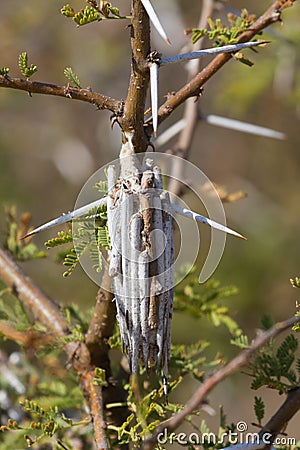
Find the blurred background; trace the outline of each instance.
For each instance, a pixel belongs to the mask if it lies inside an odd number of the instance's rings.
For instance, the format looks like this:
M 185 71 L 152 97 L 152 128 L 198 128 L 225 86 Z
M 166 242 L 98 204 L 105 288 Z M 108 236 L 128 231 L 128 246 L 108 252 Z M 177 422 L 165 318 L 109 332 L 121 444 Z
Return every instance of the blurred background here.
M 257 53 L 246 52 L 256 64 L 251 68 L 232 60 L 207 84 L 199 101 L 202 114 L 217 114 L 272 128 L 285 133 L 286 140 L 275 140 L 224 129 L 200 121 L 189 159 L 206 174 L 209 179 L 230 192 L 241 190 L 247 193 L 247 198 L 225 206 L 228 225 L 248 237 L 247 243 L 229 237 L 223 257 L 214 276 L 224 284 L 238 286 L 239 294 L 226 301 L 244 331 L 254 337 L 263 314 L 270 313 L 276 321 L 286 319 L 295 312 L 297 293 L 290 285 L 289 278 L 300 274 L 299 206 L 300 122 L 300 5 L 296 2 L 294 7 L 283 12 L 283 24 L 277 24 L 262 35 L 272 43 Z M 110 112 L 96 110 L 92 105 L 66 99 L 36 95 L 30 96 L 24 92 L 0 88 L 0 235 L 2 243 L 5 236 L 4 205 L 16 205 L 19 213 L 31 211 L 35 227 L 71 209 L 84 182 L 100 167 L 118 157 L 120 142 L 120 131 L 110 129 Z M 29 62 L 38 65 L 38 71 L 31 79 L 63 85 L 67 83 L 63 73 L 65 67 L 71 67 L 80 78 L 82 86 L 115 98 L 126 98 L 130 67 L 129 31 L 124 21 L 105 21 L 80 28 L 59 13 L 63 1 L 19 0 L 2 0 L 0 8 L 0 65 L 9 67 L 11 77 L 19 77 L 18 54 L 27 50 Z M 47 259 L 26 263 L 26 271 L 43 290 L 60 302 L 68 304 L 73 302 L 91 306 L 98 289 L 79 267 L 74 275 L 66 279 L 62 279 L 63 268 L 55 263 L 54 252 Z M 166 56 L 180 52 L 190 42 L 183 30 L 197 26 L 201 8 L 200 0 L 166 0 L 152 2 L 173 44 L 170 48 L 152 31 L 152 47 Z M 221 385 L 212 397 L 212 407 L 224 403 L 231 420 L 253 420 L 250 379 L 236 375 Z M 173 342 L 193 342 L 198 339 L 212 339 L 212 353 L 220 352 L 228 356 L 237 351 L 228 347 L 229 335 L 224 328 L 216 329 L 194 319 L 175 314 L 173 329 Z M 184 64 L 160 70 L 160 103 L 168 92 L 176 90 L 185 83 L 187 72 Z M 252 13 L 261 14 L 271 2 L 262 0 L 258 2 L 232 0 L 225 3 L 225 10 L 239 10 L 244 6 Z M 183 108 L 179 108 L 163 125 L 160 132 L 182 117 Z M 270 403 L 265 414 L 270 415 L 282 400 L 267 393 Z M 48 238 L 54 236 L 56 230 L 34 238 L 41 247 Z M 129 1 L 114 1 L 125 14 L 129 13 Z M 182 400 L 194 389 L 191 381 L 186 387 Z M 83 6 L 83 1 L 75 0 L 70 4 L 77 10 Z M 158 150 L 165 151 L 174 144 L 175 139 Z M 233 401 L 239 405 L 239 411 L 230 407 Z M 241 395 L 236 402 L 237 386 Z

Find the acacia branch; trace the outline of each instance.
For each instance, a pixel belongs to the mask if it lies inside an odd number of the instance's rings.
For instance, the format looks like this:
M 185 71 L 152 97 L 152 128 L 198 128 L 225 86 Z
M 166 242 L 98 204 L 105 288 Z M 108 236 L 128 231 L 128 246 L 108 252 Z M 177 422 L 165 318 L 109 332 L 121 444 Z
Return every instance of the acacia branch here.
M 173 95 L 169 97 L 163 105 L 159 108 L 158 115 L 159 123 L 163 122 L 174 110 L 189 98 L 194 96 L 198 96 L 204 84 L 230 60 L 232 56 L 230 53 L 218 55 L 189 82 L 185 85 Z M 260 16 L 249 29 L 242 33 L 236 43 L 241 43 L 249 41 L 256 35 L 269 26 L 277 22 L 281 22 L 281 14 L 284 9 L 293 5 L 294 0 L 276 0 L 265 13 Z
M 150 450 L 154 449 L 157 443 L 158 434 L 167 432 L 169 433 L 175 430 L 184 422 L 185 418 L 199 408 L 201 404 L 214 387 L 230 375 L 249 363 L 253 355 L 271 339 L 300 322 L 300 316 L 297 316 L 276 324 L 270 329 L 266 331 L 254 340 L 250 347 L 242 351 L 225 366 L 215 372 L 212 376 L 205 380 L 203 384 L 199 387 L 181 411 L 159 426 L 151 438 L 147 439 L 143 444 L 141 448 L 143 450 Z
M 16 78 L 12 78 L 7 75 L 0 75 L 0 87 L 9 88 L 25 91 L 32 95 L 34 93 L 48 95 L 57 96 L 90 103 L 94 105 L 99 109 L 106 109 L 111 111 L 117 115 L 121 114 L 123 106 L 123 102 L 114 99 L 92 91 L 88 89 L 80 89 L 68 86 L 58 86 L 54 84 L 39 82 Z

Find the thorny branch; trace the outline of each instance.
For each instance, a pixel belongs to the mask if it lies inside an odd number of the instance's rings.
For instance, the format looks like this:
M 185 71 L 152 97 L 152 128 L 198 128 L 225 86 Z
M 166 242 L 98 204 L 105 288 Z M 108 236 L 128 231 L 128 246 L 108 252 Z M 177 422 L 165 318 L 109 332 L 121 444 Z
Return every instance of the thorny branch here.
M 198 96 L 204 84 L 231 59 L 232 55 L 228 53 L 224 53 L 217 56 L 204 68 L 189 82 L 173 95 L 169 97 L 163 105 L 159 108 L 158 115 L 159 123 L 163 122 L 174 110 L 189 98 L 194 96 Z M 276 0 L 267 11 L 258 18 L 250 28 L 241 34 L 237 43 L 241 43 L 249 41 L 256 35 L 269 26 L 277 22 L 281 22 L 281 14 L 284 9 L 293 5 L 293 0 Z
M 131 44 L 132 52 L 132 65 L 129 88 L 125 106 L 123 100 L 116 100 L 98 93 L 93 92 L 87 89 L 79 89 L 67 86 L 57 86 L 53 84 L 38 82 L 33 82 L 28 80 L 13 78 L 7 75 L 0 75 L 0 87 L 4 87 L 27 91 L 30 94 L 34 93 L 61 96 L 94 104 L 100 109 L 107 109 L 113 112 L 117 117 L 122 130 L 129 133 L 134 131 L 133 143 L 136 151 L 141 152 L 147 149 L 149 138 L 145 135 L 144 122 L 145 101 L 149 82 L 149 70 L 147 58 L 150 52 L 150 36 L 149 19 L 143 6 L 139 0 L 132 0 Z M 204 84 L 227 62 L 231 59 L 231 54 L 219 54 L 209 64 L 173 95 L 169 97 L 159 109 L 158 113 L 159 123 L 166 119 L 172 112 L 189 98 L 194 96 L 198 96 Z M 281 20 L 281 14 L 284 9 L 293 5 L 294 0 L 276 0 L 267 11 L 258 18 L 252 26 L 239 37 L 238 43 L 249 41 L 257 34 L 267 27 Z
M 249 363 L 253 355 L 271 339 L 275 337 L 284 331 L 292 328 L 295 324 L 300 323 L 300 317 L 298 316 L 276 324 L 270 329 L 266 331 L 254 340 L 250 347 L 240 353 L 225 366 L 218 370 L 199 387 L 182 410 L 158 427 L 152 437 L 145 441 L 141 448 L 143 450 L 150 450 L 154 449 L 157 443 L 157 439 L 158 435 L 166 430 L 169 433 L 177 429 L 182 424 L 186 417 L 199 408 L 206 397 L 210 393 L 213 388 L 230 375 Z M 272 425 L 275 436 L 281 431 L 281 428 L 275 430 L 275 424 L 282 424 L 282 421 L 273 421 Z M 297 402 L 295 406 L 299 407 L 299 402 Z

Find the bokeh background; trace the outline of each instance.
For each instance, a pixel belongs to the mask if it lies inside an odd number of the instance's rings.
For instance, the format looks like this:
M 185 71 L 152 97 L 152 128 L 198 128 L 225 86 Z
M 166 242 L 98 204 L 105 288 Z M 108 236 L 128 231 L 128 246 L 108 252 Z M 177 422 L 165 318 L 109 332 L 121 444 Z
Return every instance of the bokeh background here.
M 211 180 L 230 192 L 241 190 L 247 192 L 247 198 L 225 206 L 228 224 L 248 237 L 248 243 L 229 237 L 224 255 L 214 277 L 224 284 L 238 286 L 239 294 L 226 302 L 245 331 L 254 337 L 263 314 L 270 313 L 276 321 L 290 317 L 296 310 L 297 291 L 292 289 L 289 278 L 300 274 L 299 206 L 300 122 L 300 50 L 300 5 L 296 3 L 294 7 L 285 11 L 282 24 L 277 24 L 263 34 L 272 44 L 256 53 L 248 52 L 255 65 L 251 68 L 232 60 L 206 85 L 200 101 L 202 114 L 217 114 L 273 128 L 286 134 L 286 140 L 279 141 L 218 128 L 200 121 L 189 157 Z M 4 205 L 16 204 L 19 212 L 32 211 L 33 225 L 38 225 L 72 208 L 83 184 L 94 171 L 118 156 L 121 136 L 116 126 L 112 132 L 109 122 L 110 113 L 96 110 L 92 105 L 66 99 L 36 95 L 30 96 L 24 92 L 0 88 L 0 238 L 3 243 L 5 232 Z M 126 98 L 130 67 L 129 31 L 124 21 L 107 21 L 80 28 L 59 13 L 63 1 L 17 0 L 2 0 L 0 8 L 0 65 L 9 67 L 11 76 L 19 77 L 18 54 L 28 51 L 29 62 L 38 65 L 38 71 L 31 79 L 63 85 L 67 82 L 63 73 L 64 67 L 72 67 L 79 77 L 83 86 L 116 98 Z M 62 279 L 63 268 L 55 263 L 54 254 L 50 253 L 48 259 L 26 263 L 26 270 L 45 291 L 60 302 L 68 304 L 73 302 L 89 306 L 93 304 L 97 288 L 79 268 L 72 277 Z M 200 0 L 165 0 L 161 2 L 152 0 L 173 44 L 171 48 L 164 44 L 154 30 L 152 36 L 153 48 L 167 55 L 179 52 L 189 41 L 183 30 L 197 26 L 201 5 Z M 212 396 L 211 403 L 216 408 L 223 402 L 231 420 L 253 420 L 252 394 L 249 390 L 250 378 L 238 375 L 223 383 Z M 175 315 L 173 327 L 173 342 L 189 343 L 203 338 L 212 340 L 212 353 L 219 351 L 228 357 L 237 351 L 228 346 L 229 336 L 225 329 L 218 329 L 186 316 Z M 160 70 L 160 103 L 167 93 L 177 89 L 184 84 L 187 76 L 185 64 Z M 230 1 L 224 7 L 239 10 L 243 7 L 259 15 L 271 1 Z M 268 399 L 267 416 L 271 415 L 283 400 L 276 395 L 260 392 Z M 171 118 L 163 124 L 162 131 L 181 118 L 183 109 L 179 108 Z M 190 380 L 185 386 L 181 400 L 185 400 L 195 387 Z M 129 13 L 129 1 L 114 2 L 125 13 Z M 40 247 L 54 232 L 35 237 Z M 71 5 L 78 10 L 85 2 L 74 0 Z M 291 431 L 297 434 L 296 417 L 291 424 Z M 158 150 L 165 151 L 173 145 L 174 140 Z

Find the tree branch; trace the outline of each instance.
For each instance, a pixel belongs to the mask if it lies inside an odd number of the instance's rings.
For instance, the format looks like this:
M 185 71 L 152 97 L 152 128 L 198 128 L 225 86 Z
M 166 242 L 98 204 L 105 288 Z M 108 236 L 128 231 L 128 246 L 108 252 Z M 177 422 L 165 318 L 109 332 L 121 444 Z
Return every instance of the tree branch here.
M 144 125 L 144 117 L 145 105 L 149 81 L 149 68 L 147 62 L 147 58 L 150 52 L 150 29 L 149 18 L 140 0 L 131 0 L 132 15 L 131 28 L 131 38 L 132 60 L 130 80 L 127 98 L 125 104 L 123 117 L 118 120 L 123 131 L 133 133 L 133 144 L 136 152 L 142 152 L 146 150 L 148 145 L 148 140 L 145 134 Z
M 77 100 L 79 100 L 93 104 L 99 109 L 106 109 L 111 111 L 118 116 L 122 113 L 123 106 L 123 102 L 114 99 L 92 91 L 88 89 L 79 89 L 68 86 L 58 86 L 54 84 L 32 81 L 16 78 L 12 78 L 7 75 L 0 75 L 0 87 L 9 88 L 25 91 L 31 95 L 33 93 L 49 95 L 62 97 Z
M 183 422 L 187 416 L 193 413 L 193 411 L 197 410 L 205 398 L 213 388 L 230 375 L 234 373 L 242 367 L 248 364 L 252 356 L 271 339 L 300 322 L 300 316 L 296 317 L 293 317 L 283 322 L 278 323 L 255 339 L 250 347 L 243 351 L 233 359 L 225 366 L 220 369 L 216 372 L 201 385 L 186 404 L 184 408 L 180 412 L 176 414 L 163 424 L 158 427 L 152 437 L 146 440 L 141 447 L 142 450 L 150 450 L 154 449 L 157 443 L 157 438 L 160 433 L 171 432 L 178 428 Z
M 267 423 L 262 429 L 258 435 L 262 438 L 266 433 L 271 434 L 271 437 L 269 436 L 270 443 L 273 443 L 276 437 L 285 427 L 295 414 L 299 411 L 300 407 L 300 386 L 299 388 L 293 389 L 288 392 L 287 396 L 285 401 L 279 409 L 271 418 Z M 267 450 L 268 446 L 266 446 L 263 448 Z
M 90 323 L 88 331 L 86 335 L 86 343 L 89 349 L 91 357 L 91 362 L 96 366 L 103 368 L 106 372 L 108 378 L 110 375 L 110 363 L 108 355 L 109 348 L 108 339 L 113 333 L 116 317 L 116 309 L 115 304 L 113 301 L 114 294 L 112 293 L 110 288 L 111 280 L 108 274 L 108 269 L 105 269 L 102 281 L 102 287 L 99 289 L 93 317 Z
M 231 59 L 232 55 L 228 53 L 224 53 L 217 56 L 203 69 L 189 82 L 173 95 L 169 97 L 163 105 L 159 108 L 158 115 L 159 124 L 160 123 L 165 120 L 174 110 L 188 99 L 188 98 L 199 95 L 202 87 L 217 71 Z M 293 5 L 293 0 L 276 0 L 266 12 L 260 16 L 250 28 L 241 34 L 238 40 L 238 43 L 246 42 L 252 39 L 257 34 L 267 27 L 281 20 L 281 14 L 284 9 Z
M 12 288 L 12 292 L 16 295 L 28 310 L 31 311 L 35 319 L 45 325 L 51 334 L 57 337 L 61 337 L 68 333 L 68 325 L 66 320 L 62 314 L 58 305 L 43 293 L 11 258 L 6 252 L 0 249 L 0 277 L 7 286 Z

